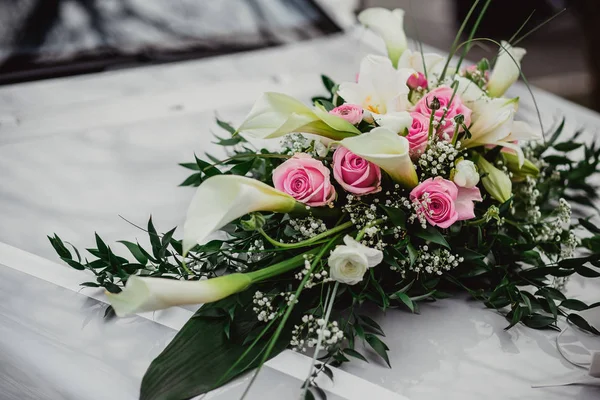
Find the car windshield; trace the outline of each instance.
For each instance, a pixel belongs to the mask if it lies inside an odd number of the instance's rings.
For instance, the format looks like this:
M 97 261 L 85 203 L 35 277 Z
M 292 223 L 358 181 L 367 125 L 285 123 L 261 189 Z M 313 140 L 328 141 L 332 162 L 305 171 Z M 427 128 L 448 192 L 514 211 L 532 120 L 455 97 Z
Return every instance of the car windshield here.
M 211 56 L 267 47 L 326 35 L 340 30 L 312 0 L 71 0 L 0 0 L 0 83 L 8 83 L 148 64 Z

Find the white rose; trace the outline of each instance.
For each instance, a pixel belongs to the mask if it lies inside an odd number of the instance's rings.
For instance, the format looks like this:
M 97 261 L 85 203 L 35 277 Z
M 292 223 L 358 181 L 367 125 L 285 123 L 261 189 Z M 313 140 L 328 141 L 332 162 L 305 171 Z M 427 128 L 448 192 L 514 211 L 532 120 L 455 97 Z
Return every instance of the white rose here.
M 339 246 L 333 250 L 328 260 L 330 268 L 330 277 L 335 280 L 342 283 L 353 285 L 362 281 L 364 275 L 368 269 L 377 265 L 383 260 L 383 253 L 379 250 L 367 247 L 359 243 L 348 235 L 344 239 L 345 244 Z
M 473 188 L 479 183 L 480 177 L 478 173 L 475 165 L 472 161 L 466 160 L 460 160 L 455 167 L 455 173 L 453 179 L 454 182 L 457 186 L 467 188 Z

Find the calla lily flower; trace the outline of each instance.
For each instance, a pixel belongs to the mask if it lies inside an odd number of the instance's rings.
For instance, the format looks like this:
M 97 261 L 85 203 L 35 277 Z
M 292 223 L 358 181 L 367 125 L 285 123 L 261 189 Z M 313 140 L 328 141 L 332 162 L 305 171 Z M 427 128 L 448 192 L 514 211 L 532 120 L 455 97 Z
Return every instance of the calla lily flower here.
M 217 301 L 245 289 L 252 284 L 252 278 L 247 274 L 236 273 L 225 276 L 197 281 L 182 281 L 171 279 L 130 276 L 124 289 L 119 294 L 105 293 L 117 315 L 121 317 L 138 313 L 159 310 L 179 305 L 207 303 Z
M 488 92 L 491 97 L 500 97 L 507 91 L 510 86 L 516 82 L 520 74 L 520 62 L 526 53 L 526 49 L 513 47 L 507 42 L 502 40 L 498 57 L 490 77 L 487 87 Z
M 370 29 L 382 38 L 385 43 L 389 58 L 392 62 L 393 66 L 397 67 L 399 59 L 408 46 L 407 39 L 404 30 L 404 11 L 401 9 L 396 9 L 392 11 L 384 8 L 377 7 L 373 8 L 369 8 L 363 11 L 358 15 L 358 19 L 361 24 Z
M 481 181 L 485 189 L 493 198 L 502 203 L 503 203 L 510 199 L 512 192 L 512 183 L 509 177 L 503 172 L 494 166 L 481 155 L 478 155 L 474 158 L 478 168 L 481 173 Z
M 386 128 L 378 127 L 365 134 L 340 141 L 340 145 L 346 148 L 353 153 L 375 164 L 388 173 L 393 180 L 408 188 L 412 188 L 418 185 L 418 179 L 415 168 L 411 160 L 409 153 L 409 143 L 407 139 Z
M 239 127 L 238 132 L 256 138 L 262 139 L 277 138 L 293 132 L 310 133 L 336 140 L 360 134 L 359 130 L 353 125 L 339 116 L 333 115 L 318 107 L 312 109 L 301 102 L 289 96 L 280 93 L 268 92 L 263 94 L 255 104 L 243 123 Z
M 266 184 L 250 178 L 233 175 L 216 175 L 205 180 L 198 188 L 189 207 L 184 225 L 183 251 L 186 253 L 197 244 L 201 243 L 212 233 L 235 219 L 251 212 L 260 211 L 269 211 L 287 213 L 296 210 L 305 210 L 305 205 L 298 202 L 292 197 Z
M 338 94 L 348 103 L 360 105 L 365 112 L 364 119 L 380 120 L 384 115 L 388 115 L 409 110 L 412 106 L 408 98 L 409 90 L 407 80 L 415 70 L 409 69 L 396 70 L 392 65 L 389 59 L 380 56 L 370 55 L 362 59 L 358 78 L 358 82 L 345 82 L 340 84 Z

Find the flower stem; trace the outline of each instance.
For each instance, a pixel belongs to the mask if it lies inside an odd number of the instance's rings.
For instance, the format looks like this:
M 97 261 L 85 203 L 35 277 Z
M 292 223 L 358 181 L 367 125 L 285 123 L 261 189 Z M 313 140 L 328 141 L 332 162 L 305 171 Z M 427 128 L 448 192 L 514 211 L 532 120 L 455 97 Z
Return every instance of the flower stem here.
M 349 221 L 345 223 L 337 226 L 327 231 L 317 235 L 309 239 L 295 243 L 284 243 L 277 241 L 269 236 L 261 229 L 258 230 L 268 242 L 277 247 L 289 249 L 299 248 L 309 246 L 314 244 L 320 240 L 327 237 L 337 233 L 345 230 L 353 226 L 353 222 Z
M 358 235 L 357 235 L 355 240 L 358 241 L 360 241 L 363 237 L 365 234 L 367 229 L 377 225 L 385 221 L 383 220 L 385 219 L 378 219 L 369 223 L 359 231 Z
M 240 400 L 244 400 L 248 393 L 262 367 L 270 355 L 284 327 L 292 312 L 295 305 L 295 301 L 292 301 L 288 306 L 276 330 L 273 334 L 270 341 L 254 374 L 250 382 L 246 388 Z M 304 288 L 311 274 L 317 266 L 322 258 L 333 245 L 339 237 L 339 235 L 337 235 L 320 248 L 318 253 L 312 263 L 310 269 L 301 282 L 294 295 L 294 299 L 297 299 Z
M 296 268 L 304 263 L 306 257 L 313 254 L 316 254 L 318 249 L 312 249 L 289 259 L 265 268 L 245 274 L 251 279 L 252 283 L 256 283 L 269 278 L 280 275 L 291 270 Z

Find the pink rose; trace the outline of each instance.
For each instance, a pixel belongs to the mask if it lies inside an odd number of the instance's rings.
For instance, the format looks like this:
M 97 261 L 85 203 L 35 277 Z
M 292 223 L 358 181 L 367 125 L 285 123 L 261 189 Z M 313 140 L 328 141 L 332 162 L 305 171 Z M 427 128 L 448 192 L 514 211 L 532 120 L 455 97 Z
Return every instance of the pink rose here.
M 464 117 L 464 124 L 468 127 L 471 123 L 471 118 L 472 110 L 465 106 L 459 96 L 455 95 L 450 105 L 450 103 L 454 90 L 447 86 L 441 86 L 430 92 L 420 100 L 415 106 L 414 111 L 430 117 L 432 111 L 428 106 L 432 101 L 435 96 L 440 101 L 440 108 L 435 111 L 435 121 L 439 121 L 445 115 L 443 125 L 437 131 L 438 135 L 442 136 L 446 132 L 451 139 L 454 133 L 453 118 L 461 113 Z
M 273 172 L 273 181 L 276 189 L 288 194 L 298 201 L 306 204 L 309 206 L 322 206 L 334 200 L 336 194 L 335 190 L 330 181 L 330 172 L 328 168 L 324 166 L 322 162 L 312 158 L 310 155 L 303 153 L 298 153 L 276 168 Z
M 411 74 L 406 83 L 408 87 L 412 90 L 415 90 L 421 88 L 426 90 L 428 86 L 428 82 L 424 74 L 420 72 L 416 72 L 412 74 Z
M 363 114 L 363 110 L 361 106 L 346 103 L 333 109 L 328 113 L 336 115 L 344 119 L 354 125 L 359 124 L 362 120 Z
M 410 196 L 411 200 L 419 204 L 417 213 L 422 213 L 427 221 L 433 226 L 438 226 L 441 228 L 447 228 L 457 221 L 466 220 L 474 218 L 474 201 L 482 201 L 482 197 L 478 188 L 459 188 L 453 182 L 439 177 L 430 178 L 421 183 L 411 191 Z
M 410 146 L 410 155 L 413 160 L 418 159 L 426 149 L 428 144 L 428 134 L 430 118 L 422 114 L 413 111 L 410 115 L 413 118 L 412 123 L 408 130 L 408 134 L 406 137 Z
M 381 171 L 378 166 L 360 157 L 343 147 L 338 147 L 333 156 L 333 171 L 335 180 L 347 191 L 354 194 L 361 195 L 377 192 L 381 190 Z

